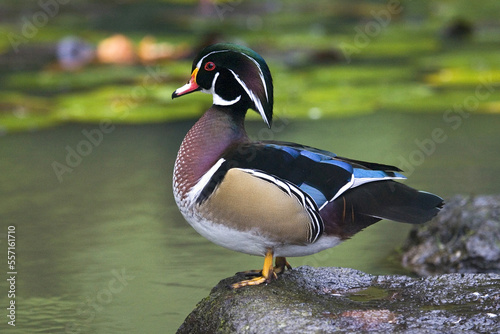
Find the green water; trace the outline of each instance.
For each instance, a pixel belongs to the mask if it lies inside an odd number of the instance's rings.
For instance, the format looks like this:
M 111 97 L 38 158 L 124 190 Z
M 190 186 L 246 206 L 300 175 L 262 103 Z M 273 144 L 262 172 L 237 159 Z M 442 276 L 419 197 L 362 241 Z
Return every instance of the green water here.
M 261 268 L 262 259 L 230 251 L 212 244 L 200 236 L 183 220 L 174 203 L 171 188 L 172 167 L 178 147 L 192 121 L 167 124 L 134 126 L 110 125 L 99 141 L 96 124 L 67 125 L 37 132 L 12 134 L 0 138 L 0 201 L 1 271 L 6 272 L 6 237 L 8 226 L 15 226 L 17 262 L 16 290 L 16 327 L 26 332 L 64 333 L 170 333 L 175 331 L 185 317 L 218 281 L 238 271 Z M 408 184 L 446 197 L 458 193 L 499 193 L 500 116 L 473 114 L 454 129 L 440 115 L 376 113 L 368 116 L 322 121 L 277 120 L 275 132 L 268 131 L 261 122 L 248 124 L 248 132 L 257 138 L 294 141 L 331 150 L 340 155 L 398 165 L 404 161 L 413 162 Z M 392 252 L 404 241 L 409 226 L 385 221 L 369 228 L 340 246 L 309 257 L 290 259 L 292 266 L 346 266 L 374 274 L 403 273 Z M 433 145 L 429 141 L 435 128 L 443 131 L 440 142 Z M 67 164 L 66 159 L 71 149 L 86 154 L 79 160 L 73 156 Z M 94 144 L 88 145 L 83 130 L 94 135 Z M 0 328 L 7 329 L 4 304 Z M 3 301 L 7 286 L 3 278 L 0 285 Z M 59 170 L 59 179 L 54 170 L 57 163 L 68 168 Z M 415 142 L 426 144 L 425 152 Z

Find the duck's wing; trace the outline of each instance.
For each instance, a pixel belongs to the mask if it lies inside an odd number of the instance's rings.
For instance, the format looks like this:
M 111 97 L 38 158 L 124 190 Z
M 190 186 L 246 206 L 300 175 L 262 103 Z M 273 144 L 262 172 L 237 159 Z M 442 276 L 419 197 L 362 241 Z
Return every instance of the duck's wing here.
M 339 157 L 333 153 L 293 143 L 277 142 L 245 142 L 230 147 L 197 185 L 197 190 L 191 193 L 196 196 L 195 200 L 200 204 L 209 198 L 222 181 L 229 170 L 235 168 L 250 174 L 256 178 L 268 181 L 290 195 L 295 197 L 308 212 L 319 236 L 324 231 L 349 236 L 381 219 L 387 219 L 415 224 L 424 222 L 436 215 L 442 205 L 442 199 L 435 195 L 418 191 L 393 180 L 405 179 L 397 167 L 355 160 Z

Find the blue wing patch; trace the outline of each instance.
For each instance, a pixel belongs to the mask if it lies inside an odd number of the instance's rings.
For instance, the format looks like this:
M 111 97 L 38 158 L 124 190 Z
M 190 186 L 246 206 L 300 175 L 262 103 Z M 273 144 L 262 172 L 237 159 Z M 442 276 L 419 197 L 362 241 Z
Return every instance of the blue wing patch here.
M 387 172 L 379 170 L 370 170 L 358 168 L 354 168 L 353 171 L 353 175 L 355 178 L 362 179 L 377 179 L 392 178 L 405 179 L 407 178 L 403 175 L 399 173 L 395 172 Z
M 323 193 L 313 186 L 311 186 L 305 183 L 304 183 L 298 187 L 304 192 L 308 194 L 315 202 L 318 207 L 322 207 L 328 200 Z
M 321 162 L 321 156 L 315 153 L 309 151 L 303 150 L 301 152 L 300 150 L 300 155 L 301 155 L 310 159 L 313 161 L 317 162 Z

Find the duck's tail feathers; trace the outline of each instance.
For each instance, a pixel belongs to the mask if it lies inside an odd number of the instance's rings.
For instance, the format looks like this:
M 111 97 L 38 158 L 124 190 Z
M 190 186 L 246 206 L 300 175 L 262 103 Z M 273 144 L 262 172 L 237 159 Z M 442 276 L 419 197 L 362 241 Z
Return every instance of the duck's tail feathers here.
M 444 204 L 443 199 L 436 195 L 426 192 L 416 190 L 401 183 L 393 181 L 377 181 L 364 184 L 347 191 L 325 207 L 321 213 L 325 226 L 326 232 L 337 233 L 341 231 L 348 237 L 368 226 L 382 219 L 386 219 L 404 223 L 417 224 L 425 223 L 437 215 Z

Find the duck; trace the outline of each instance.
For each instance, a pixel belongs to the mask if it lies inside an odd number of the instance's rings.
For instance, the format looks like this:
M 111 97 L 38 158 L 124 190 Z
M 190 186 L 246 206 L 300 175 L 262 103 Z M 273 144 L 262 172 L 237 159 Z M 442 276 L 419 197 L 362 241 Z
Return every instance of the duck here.
M 213 103 L 187 133 L 180 146 L 175 162 L 173 176 L 173 190 L 175 201 L 184 219 L 202 236 L 216 244 L 234 251 L 264 257 L 263 269 L 245 271 L 245 280 L 232 284 L 233 289 L 273 282 L 287 269 L 292 269 L 286 257 L 307 256 L 338 245 L 363 229 L 383 219 L 412 224 L 422 224 L 436 216 L 444 204 L 442 198 L 429 192 L 419 191 L 399 182 L 405 178 L 400 169 L 394 166 L 341 157 L 328 151 L 292 142 L 251 140 L 245 129 L 245 117 L 249 109 L 256 111 L 269 128 L 273 123 L 273 82 L 269 66 L 259 54 L 248 47 L 229 43 L 218 43 L 205 48 L 194 58 L 189 81 L 171 94 L 173 99 L 198 91 L 212 95 Z

